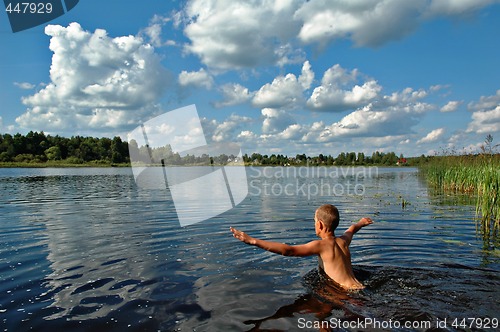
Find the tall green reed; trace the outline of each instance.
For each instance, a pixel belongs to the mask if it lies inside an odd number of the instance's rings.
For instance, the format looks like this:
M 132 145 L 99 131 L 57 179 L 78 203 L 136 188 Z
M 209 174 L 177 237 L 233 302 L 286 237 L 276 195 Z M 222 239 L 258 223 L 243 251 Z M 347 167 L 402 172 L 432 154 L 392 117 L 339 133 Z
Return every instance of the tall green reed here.
M 454 155 L 438 156 L 432 157 L 428 163 L 420 167 L 420 171 L 424 174 L 430 184 L 436 188 L 449 192 L 466 193 L 476 196 L 476 230 L 480 233 L 487 239 L 498 237 L 500 234 L 500 155 L 491 153 L 485 153 L 483 149 L 483 153 L 478 155 Z

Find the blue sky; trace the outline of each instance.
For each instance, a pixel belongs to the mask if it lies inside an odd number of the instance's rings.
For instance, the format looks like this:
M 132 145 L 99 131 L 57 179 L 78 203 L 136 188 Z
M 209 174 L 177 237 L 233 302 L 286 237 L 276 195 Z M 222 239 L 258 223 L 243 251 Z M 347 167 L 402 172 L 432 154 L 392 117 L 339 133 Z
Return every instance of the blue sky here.
M 331 154 L 335 156 L 341 152 L 394 152 L 408 156 L 431 154 L 445 150 L 476 151 L 489 133 L 496 143 L 500 140 L 500 42 L 500 1 L 486 0 L 333 0 L 225 1 L 205 0 L 181 1 L 81 0 L 73 10 L 46 24 L 13 34 L 5 12 L 1 13 L 0 26 L 0 133 L 26 133 L 30 130 L 65 136 L 79 135 L 103 137 L 126 136 L 139 124 L 165 112 L 192 104 L 196 105 L 208 142 L 239 142 L 244 153 Z

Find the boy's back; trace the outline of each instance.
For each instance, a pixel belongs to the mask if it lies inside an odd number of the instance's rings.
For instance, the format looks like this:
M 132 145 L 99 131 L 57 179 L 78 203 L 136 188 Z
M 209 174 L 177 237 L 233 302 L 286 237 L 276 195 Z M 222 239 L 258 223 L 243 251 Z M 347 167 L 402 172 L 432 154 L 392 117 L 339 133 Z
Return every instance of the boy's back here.
M 319 268 L 321 269 L 330 277 L 331 281 L 346 289 L 361 289 L 365 287 L 357 280 L 353 272 L 351 261 L 351 257 L 348 245 L 346 241 L 343 237 L 335 237 L 321 240 L 324 248 L 319 255 Z

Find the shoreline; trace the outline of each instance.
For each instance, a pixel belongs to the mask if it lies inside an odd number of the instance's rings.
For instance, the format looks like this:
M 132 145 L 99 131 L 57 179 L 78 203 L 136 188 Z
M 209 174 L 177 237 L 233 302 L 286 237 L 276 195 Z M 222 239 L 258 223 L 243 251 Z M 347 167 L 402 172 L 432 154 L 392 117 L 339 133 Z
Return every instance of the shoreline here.
M 19 162 L 0 162 L 0 169 L 5 168 L 100 168 L 123 167 L 131 167 L 131 165 L 126 163 L 117 164 L 107 163 L 91 163 L 93 162 L 87 163 L 78 164 L 66 163 L 63 162 L 59 163 L 55 162 L 39 163 L 33 163 L 25 162 L 27 163 Z
M 5 168 L 115 168 L 132 167 L 131 163 L 119 163 L 121 164 L 89 162 L 80 164 L 49 162 L 44 163 L 16 162 L 0 162 L 0 169 Z M 202 164 L 176 165 L 165 165 L 168 167 L 195 167 L 206 166 L 231 167 L 238 166 L 262 168 L 271 167 L 284 167 L 288 168 L 299 167 L 314 167 L 337 168 L 375 167 L 394 168 L 419 168 L 416 166 L 406 165 L 402 166 L 394 165 L 374 164 L 364 165 L 314 165 L 300 164 L 283 166 L 285 165 L 276 165 L 234 164 L 231 163 L 223 165 L 206 165 Z M 156 165 L 147 165 L 147 167 L 162 167 L 161 163 Z M 146 165 L 133 165 L 143 167 Z

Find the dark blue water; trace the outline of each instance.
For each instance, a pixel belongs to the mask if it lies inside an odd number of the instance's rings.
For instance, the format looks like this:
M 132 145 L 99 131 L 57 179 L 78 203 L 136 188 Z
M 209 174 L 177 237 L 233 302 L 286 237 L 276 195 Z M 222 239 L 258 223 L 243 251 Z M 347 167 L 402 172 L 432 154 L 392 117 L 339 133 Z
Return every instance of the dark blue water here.
M 332 327 L 341 322 L 340 330 L 372 329 L 374 325 L 359 325 L 370 321 L 388 330 L 426 330 L 393 325 L 428 321 L 436 329 L 438 323 L 450 330 L 485 330 L 500 319 L 500 250 L 475 235 L 474 206 L 467 204 L 467 197 L 434 194 L 412 168 L 369 169 L 307 169 L 261 168 L 248 169 L 249 195 L 239 206 L 215 218 L 183 228 L 179 225 L 170 193 L 165 190 L 147 190 L 136 187 L 130 168 L 84 169 L 0 169 L 0 325 L 3 331 L 125 331 L 200 331 L 319 330 L 314 324 L 325 320 Z M 332 203 L 339 208 L 341 215 L 340 233 L 362 216 L 371 216 L 376 222 L 357 233 L 351 247 L 356 274 L 368 287 L 359 293 L 347 293 L 329 288 L 316 269 L 316 258 L 293 258 L 274 255 L 240 243 L 230 235 L 229 226 L 237 227 L 255 236 L 293 244 L 314 240 L 313 216 L 315 208 L 324 203 Z

